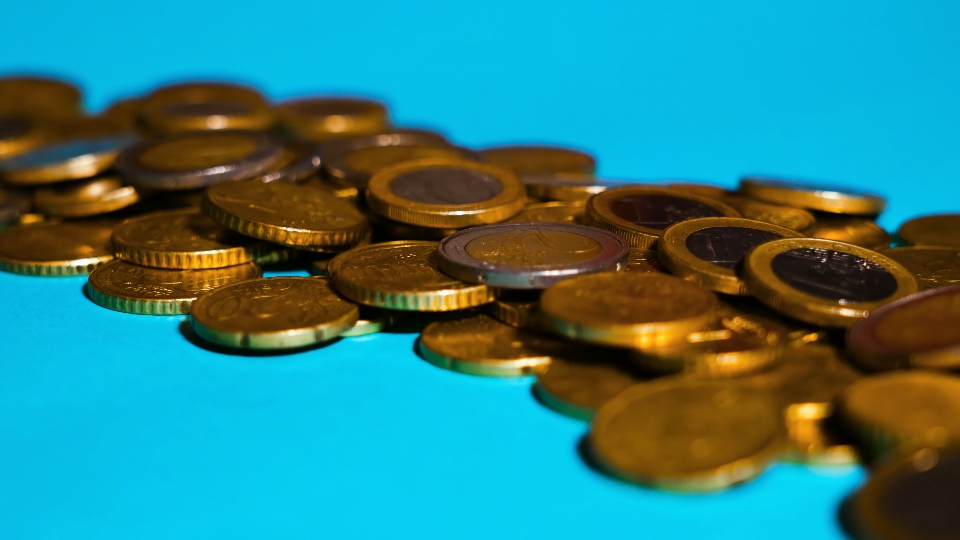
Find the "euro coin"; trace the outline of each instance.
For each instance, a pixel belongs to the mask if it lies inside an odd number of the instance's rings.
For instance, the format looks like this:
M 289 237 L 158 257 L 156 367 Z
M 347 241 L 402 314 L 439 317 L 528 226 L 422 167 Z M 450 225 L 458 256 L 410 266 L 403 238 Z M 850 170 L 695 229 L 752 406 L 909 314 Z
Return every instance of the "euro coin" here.
M 733 208 L 742 214 L 744 218 L 771 224 L 800 232 L 804 232 L 815 224 L 816 219 L 812 213 L 806 210 L 789 206 L 771 204 L 739 195 L 731 191 L 716 186 L 697 184 L 674 183 L 667 185 L 668 189 L 715 199 Z
M 145 130 L 155 136 L 162 136 L 193 131 L 237 129 L 242 130 L 264 130 L 273 123 L 274 117 L 263 96 L 256 89 L 236 84 L 209 82 L 192 82 L 166 86 L 157 89 L 145 98 L 140 105 L 138 113 L 139 119 Z
M 484 159 L 495 165 L 508 169 L 518 175 L 533 175 L 563 173 L 592 174 L 596 168 L 596 161 L 592 156 L 582 151 L 570 148 L 528 145 L 494 147 L 485 149 L 480 152 Z
M 325 141 L 329 139 L 354 135 L 373 133 L 386 129 L 389 125 L 388 112 L 384 104 L 377 101 L 360 98 L 330 96 L 301 98 L 282 102 L 276 110 L 281 126 L 292 134 L 304 139 L 314 141 Z
M 125 186 L 117 175 L 108 175 L 86 180 L 82 180 L 38 188 L 34 193 L 34 202 L 37 210 L 49 216 L 71 218 L 89 217 L 114 211 L 131 206 L 140 200 L 139 193 L 131 186 Z
M 882 254 L 899 263 L 912 273 L 917 279 L 921 289 L 929 289 L 951 285 L 960 284 L 960 247 L 914 246 L 896 248 L 882 250 Z
M 112 167 L 119 153 L 136 142 L 137 137 L 132 135 L 119 135 L 89 139 L 79 139 L 51 144 L 39 147 L 0 161 L 0 175 L 7 183 L 23 185 L 46 184 L 92 177 Z
M 284 145 L 280 156 L 267 171 L 258 178 L 264 182 L 282 181 L 299 182 L 307 179 L 318 173 L 321 163 L 320 148 L 317 144 L 303 141 L 288 141 Z
M 918 245 L 960 247 L 960 214 L 942 214 L 936 215 L 923 216 L 906 221 L 899 227 L 898 234 L 907 244 Z
M 532 389 L 539 400 L 553 410 L 574 418 L 589 421 L 603 405 L 630 387 L 648 379 L 631 370 L 616 351 L 598 352 L 598 358 L 571 359 L 563 357 L 553 357 L 545 372 L 539 374 Z
M 869 215 L 879 214 L 885 209 L 886 201 L 877 195 L 855 191 L 847 188 L 796 181 L 757 177 L 746 177 L 741 180 L 739 190 L 744 195 L 767 202 L 838 214 Z
M 341 332 L 340 337 L 359 337 L 378 333 L 393 326 L 402 320 L 402 313 L 374 308 L 366 306 L 360 306 L 359 318 L 355 324 L 345 331 Z
M 806 230 L 805 234 L 810 237 L 832 240 L 848 243 L 874 250 L 881 250 L 890 246 L 891 238 L 886 231 L 870 219 L 846 216 L 822 216 L 818 217 L 816 224 Z
M 57 222 L 14 227 L 0 232 L 0 270 L 20 274 L 40 276 L 68 276 L 88 274 L 96 267 L 115 258 L 110 243 L 110 236 L 116 223 L 108 222 Z

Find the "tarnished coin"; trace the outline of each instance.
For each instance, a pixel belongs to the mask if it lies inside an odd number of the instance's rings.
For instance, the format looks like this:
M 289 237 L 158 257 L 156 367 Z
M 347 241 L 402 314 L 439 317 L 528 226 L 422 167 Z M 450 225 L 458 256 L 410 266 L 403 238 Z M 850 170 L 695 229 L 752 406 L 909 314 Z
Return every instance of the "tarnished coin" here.
M 388 145 L 368 146 L 347 150 L 332 157 L 332 162 L 325 167 L 331 177 L 341 179 L 345 182 L 360 189 L 365 189 L 373 175 L 386 168 L 404 163 L 426 159 L 438 159 L 478 161 L 479 157 L 471 151 L 453 146 L 446 142 L 437 141 L 418 144 Z
M 67 276 L 87 274 L 100 265 L 114 258 L 110 243 L 110 238 L 115 222 L 67 222 L 65 223 L 42 223 L 26 226 L 13 227 L 0 233 L 0 270 L 20 274 L 42 276 Z
M 381 170 L 368 182 L 367 203 L 372 211 L 391 220 L 414 225 L 438 228 L 457 228 L 499 222 L 511 217 L 521 211 L 526 199 L 524 189 L 519 179 L 507 170 L 484 164 L 456 160 L 430 159 L 400 164 Z
M 0 158 L 7 158 L 18 154 L 40 145 L 50 136 L 46 126 L 37 119 L 13 113 L 0 112 Z
M 528 175 L 520 176 L 529 196 L 535 199 L 547 201 L 563 201 L 584 202 L 592 196 L 607 190 L 609 186 L 597 183 L 596 178 L 590 175 L 557 174 L 539 175 Z
M 715 199 L 733 208 L 742 214 L 744 218 L 763 222 L 797 231 L 802 232 L 813 226 L 816 220 L 813 214 L 806 210 L 789 206 L 776 205 L 745 197 L 721 187 L 701 184 L 677 183 L 668 184 L 668 189 Z
M 624 240 L 612 233 L 581 225 L 552 223 L 504 223 L 469 228 L 441 240 L 438 249 L 440 269 L 455 278 L 472 283 L 483 283 L 495 287 L 514 289 L 542 289 L 570 277 L 589 273 L 620 270 L 624 265 L 630 248 Z
M 509 223 L 559 223 L 576 224 L 580 223 L 584 215 L 585 209 L 584 205 L 579 203 L 557 201 L 555 202 L 544 202 L 527 204 L 521 211 L 513 217 L 506 221 Z
M 29 213 L 32 207 L 30 194 L 18 189 L 2 188 L 0 191 L 0 230 L 16 222 L 24 214 Z
M 441 272 L 437 266 L 437 243 L 424 241 L 397 241 L 369 245 L 344 252 L 329 262 L 328 270 L 337 288 L 345 297 L 362 304 L 381 308 L 410 311 L 446 311 L 470 308 L 491 302 L 495 297 L 494 292 L 485 285 L 469 284 L 455 279 Z
M 543 334 L 515 328 L 500 322 L 484 314 L 466 314 L 449 319 L 433 322 L 425 327 L 419 339 L 419 350 L 424 359 L 437 366 L 453 371 L 475 375 L 497 377 L 519 377 L 540 373 L 547 367 L 553 357 L 561 355 L 576 355 L 577 348 L 568 343 Z
M 48 216 L 74 218 L 93 216 L 118 210 L 134 204 L 140 200 L 139 193 L 131 186 L 125 186 L 117 175 L 109 175 L 87 180 L 82 180 L 38 188 L 34 193 L 34 202 L 36 210 Z
M 592 174 L 596 168 L 596 161 L 592 156 L 582 151 L 569 148 L 546 146 L 529 146 L 519 145 L 488 148 L 479 152 L 486 160 L 495 165 L 508 169 L 518 175 L 539 175 L 561 173 L 573 173 Z
M 155 140 L 145 141 L 121 153 L 116 161 L 117 170 L 126 181 L 138 187 L 166 190 L 179 190 L 203 187 L 220 182 L 254 178 L 267 171 L 281 156 L 283 147 L 279 140 L 265 133 L 225 130 L 187 133 Z
M 273 122 L 273 114 L 262 95 L 253 88 L 236 84 L 209 82 L 193 82 L 166 86 L 157 89 L 144 99 L 138 110 L 140 123 L 152 135 L 168 135 L 193 131 L 237 129 L 246 130 L 260 130 L 268 128 Z
M 641 484 L 674 491 L 715 491 L 752 479 L 763 471 L 782 448 L 784 436 L 781 411 L 772 395 L 764 390 L 744 387 L 733 382 L 671 377 L 633 386 L 607 402 L 600 408 L 591 426 L 589 441 L 593 457 L 601 467 L 621 478 Z
M 225 227 L 245 235 L 284 245 L 314 250 L 331 249 L 343 249 L 358 244 L 369 236 L 370 224 L 355 206 L 336 197 L 330 192 L 311 185 L 282 182 L 266 183 L 255 180 L 216 184 L 206 191 L 202 205 L 203 211 Z
M 116 259 L 103 265 L 92 272 L 88 279 L 86 290 L 89 297 L 93 302 L 108 309 L 128 313 L 150 315 L 175 315 L 189 313 L 191 304 L 202 293 L 236 282 L 261 277 L 261 270 L 254 262 L 225 268 L 194 270 L 175 270 L 144 267 Z
M 921 289 L 928 289 L 952 285 L 960 283 L 960 247 L 912 246 L 881 250 L 882 254 L 899 263 L 912 273 L 917 279 Z
M 960 214 L 943 214 L 923 216 L 906 221 L 899 227 L 898 234 L 906 243 L 914 245 L 945 246 L 960 248 Z
M 801 238 L 801 234 L 789 229 L 753 220 L 738 218 L 698 218 L 677 223 L 665 229 L 657 248 L 659 257 L 663 265 L 673 274 L 715 291 L 737 295 L 749 294 L 740 276 L 743 260 L 747 253 L 756 246 L 771 240 L 786 238 Z
M 254 239 L 234 233 L 205 215 L 191 209 L 158 212 L 130 219 L 113 230 L 112 245 L 118 257 L 140 265 L 158 268 L 179 269 L 198 269 L 221 268 L 255 261 L 264 263 L 276 262 L 282 258 L 278 253 L 282 248 L 267 245 Z
M 260 180 L 264 182 L 282 181 L 297 182 L 305 180 L 316 174 L 321 164 L 320 147 L 315 143 L 303 141 L 287 141 L 284 145 L 280 156 L 266 172 L 259 176 Z
M 741 217 L 737 211 L 718 201 L 695 195 L 681 193 L 661 188 L 645 187 L 620 187 L 608 190 L 591 198 L 586 204 L 586 218 L 587 224 L 615 233 L 627 240 L 633 247 L 644 249 L 654 249 L 664 229 L 676 223 L 691 219 L 706 217 Z
M 858 217 L 821 215 L 813 226 L 807 229 L 805 233 L 808 237 L 826 239 L 844 242 L 875 250 L 879 250 L 889 247 L 891 240 L 890 235 L 872 220 Z
M 894 448 L 900 451 L 910 451 L 918 448 L 955 446 L 960 443 L 960 378 L 949 375 L 923 371 L 885 373 L 863 378 L 850 385 L 841 397 L 840 410 L 846 423 L 856 433 L 872 456 L 879 456 Z
M 882 197 L 845 188 L 797 181 L 757 177 L 748 177 L 741 179 L 739 191 L 746 196 L 773 203 L 839 214 L 874 215 L 881 213 L 885 208 L 886 202 Z
M 628 368 L 618 353 L 604 350 L 601 358 L 570 359 L 563 357 L 553 357 L 545 372 L 538 375 L 533 391 L 540 401 L 555 411 L 576 418 L 589 421 L 602 406 L 628 388 L 647 379 Z
M 750 293 L 765 304 L 791 317 L 813 324 L 831 327 L 848 327 L 882 305 L 917 291 L 917 282 L 911 273 L 894 261 L 876 252 L 850 244 L 820 239 L 781 239 L 761 244 L 748 254 L 744 262 L 744 280 Z
M 960 284 L 926 291 L 908 296 L 874 310 L 868 318 L 859 321 L 851 327 L 847 335 L 847 346 L 860 363 L 872 370 L 883 370 L 916 368 L 954 370 L 960 368 Z
M 81 106 L 82 94 L 79 88 L 68 81 L 45 77 L 27 76 L 0 77 L 0 106 L 5 106 L 28 113 L 35 113 L 57 115 L 76 114 Z
M 955 450 L 933 449 L 927 448 L 911 453 L 877 470 L 852 499 L 851 512 L 851 527 L 859 538 L 902 540 L 957 540 L 960 529 L 960 514 L 957 510 L 957 501 L 960 496 L 960 453 Z
M 332 96 L 300 98 L 283 102 L 277 107 L 276 111 L 282 127 L 300 138 L 315 141 L 324 141 L 333 138 L 372 133 L 385 130 L 389 125 L 388 113 L 385 105 L 377 101 L 361 98 Z
M 191 326 L 199 337 L 220 345 L 249 349 L 283 349 L 303 347 L 331 340 L 355 325 L 359 314 L 358 306 L 341 298 L 335 291 L 328 278 L 277 277 L 250 280 L 223 286 L 200 296 L 192 305 L 190 315 Z
M 136 142 L 139 137 L 129 134 L 97 138 L 72 140 L 42 146 L 0 161 L 0 175 L 8 183 L 22 185 L 44 184 L 92 177 L 112 167 L 119 153 Z
M 540 317 L 539 306 L 540 291 L 532 290 L 509 290 L 500 292 L 500 296 L 488 305 L 488 310 L 491 315 L 501 322 L 519 328 L 544 330 Z
M 654 273 L 605 272 L 580 276 L 557 283 L 544 291 L 540 304 L 545 323 L 555 331 L 570 338 L 600 344 L 638 348 L 670 345 L 682 343 L 690 333 L 704 330 L 715 318 L 718 302 L 713 293 L 687 281 L 669 275 Z

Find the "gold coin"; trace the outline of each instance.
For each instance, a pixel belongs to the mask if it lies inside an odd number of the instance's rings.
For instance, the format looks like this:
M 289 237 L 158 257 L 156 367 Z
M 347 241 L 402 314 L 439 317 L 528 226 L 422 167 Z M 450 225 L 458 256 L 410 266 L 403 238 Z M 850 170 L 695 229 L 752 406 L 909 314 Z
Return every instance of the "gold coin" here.
M 356 207 L 315 186 L 280 182 L 264 183 L 256 180 L 223 183 L 212 186 L 206 191 L 202 206 L 203 211 L 225 226 L 242 234 L 280 244 L 308 249 L 342 249 L 357 244 L 366 238 L 370 232 L 369 223 Z
M 20 274 L 42 276 L 67 276 L 87 274 L 100 265 L 114 258 L 110 243 L 110 236 L 115 225 L 113 222 L 69 222 L 65 223 L 38 223 L 33 225 L 13 227 L 0 232 L 0 270 Z
M 847 346 L 860 363 L 872 370 L 908 369 L 913 368 L 955 370 L 960 367 L 960 286 L 950 286 L 911 295 L 873 311 L 869 317 L 858 322 L 851 327 L 847 335 Z
M 241 85 L 221 83 L 184 83 L 159 88 L 144 99 L 139 108 L 139 118 L 145 129 L 155 135 L 166 135 L 194 131 L 229 129 L 263 130 L 273 124 L 273 114 L 262 95 L 255 89 Z
M 581 276 L 558 283 L 546 289 L 541 297 L 541 311 L 547 326 L 564 336 L 593 343 L 636 348 L 644 348 L 682 343 L 688 334 L 705 329 L 714 319 L 718 303 L 713 293 L 682 279 L 657 273 L 604 272 Z
M 787 206 L 776 205 L 741 196 L 723 188 L 708 185 L 675 183 L 668 185 L 668 189 L 715 199 L 733 208 L 742 214 L 744 218 L 771 224 L 803 233 L 817 221 L 812 213 L 804 209 Z
M 160 268 L 193 269 L 220 268 L 255 261 L 266 263 L 277 262 L 279 249 L 272 249 L 253 239 L 235 234 L 206 216 L 194 210 L 187 209 L 158 212 L 134 218 L 123 223 L 114 230 L 112 238 L 113 247 L 119 257 L 139 265 Z
M 923 216 L 906 221 L 899 227 L 898 234 L 906 243 L 914 245 L 922 245 L 952 247 L 960 248 L 960 214 L 935 215 Z
M 43 77 L 19 76 L 21 77 L 6 77 L 0 78 L 0 104 L 26 112 L 53 114 L 60 115 L 77 113 L 81 105 L 82 94 L 77 86 L 67 81 Z
M 661 273 L 666 271 L 657 255 L 657 251 L 631 247 L 628 256 L 628 263 L 626 271 L 644 273 Z
M 18 115 L 14 113 L 0 113 L 0 158 L 8 158 L 24 152 L 40 145 L 49 137 L 49 130 L 39 120 L 23 115 Z
M 909 246 L 882 250 L 882 254 L 899 263 L 912 273 L 917 279 L 921 289 L 929 289 L 957 284 L 960 284 L 960 248 L 952 247 L 920 246 Z
M 360 98 L 340 97 L 312 97 L 292 100 L 282 103 L 276 108 L 281 125 L 287 130 L 301 138 L 314 141 L 323 141 L 334 138 L 363 134 L 374 133 L 386 129 L 389 125 L 388 113 L 385 105 L 379 102 Z
M 882 305 L 917 291 L 917 282 L 910 272 L 894 261 L 874 251 L 849 244 L 821 239 L 781 239 L 761 244 L 752 250 L 744 261 L 744 280 L 750 293 L 765 304 L 784 314 L 808 323 L 831 327 L 848 327 Z
M 873 456 L 879 456 L 894 448 L 901 452 L 924 447 L 937 447 L 954 446 L 960 443 L 960 378 L 935 372 L 914 371 L 886 373 L 863 378 L 850 385 L 844 393 L 840 402 L 840 411 L 847 424 L 854 430 Z
M 447 144 L 432 144 L 430 145 L 395 145 L 363 147 L 346 152 L 336 158 L 339 163 L 337 168 L 341 173 L 344 181 L 361 189 L 365 189 L 373 175 L 386 168 L 405 163 L 424 159 L 473 160 L 477 159 L 473 153 Z
M 635 385 L 602 405 L 593 421 L 589 437 L 593 457 L 601 467 L 626 480 L 671 491 L 714 491 L 753 479 L 765 469 L 782 447 L 784 434 L 781 414 L 774 398 L 766 391 L 741 386 L 733 382 L 672 377 Z
M 144 267 L 120 260 L 114 260 L 99 267 L 90 274 L 86 287 L 87 294 L 93 302 L 108 309 L 128 313 L 150 315 L 175 315 L 189 313 L 191 305 L 201 293 L 235 282 L 261 277 L 261 270 L 254 262 L 225 268 L 194 270 L 175 270 Z
M 607 190 L 609 186 L 597 183 L 596 178 L 591 175 L 569 174 L 554 174 L 550 175 L 525 175 L 521 177 L 529 197 L 546 201 L 560 201 L 585 203 L 591 196 Z
M 667 228 L 658 244 L 658 255 L 663 265 L 673 274 L 715 291 L 736 295 L 748 294 L 739 270 L 747 253 L 756 246 L 771 240 L 786 238 L 801 238 L 801 234 L 789 229 L 743 218 L 698 218 L 677 223 Z
M 876 195 L 854 191 L 846 188 L 820 185 L 802 182 L 754 177 L 741 179 L 739 190 L 741 194 L 767 202 L 839 214 L 874 215 L 881 213 L 885 208 L 886 202 L 883 198 Z
M 568 202 L 557 201 L 526 204 L 520 212 L 510 219 L 505 221 L 509 223 L 562 223 L 579 224 L 584 216 L 585 208 L 583 204 Z
M 521 210 L 526 200 L 524 189 L 519 179 L 507 170 L 484 164 L 454 160 L 432 159 L 404 163 L 383 169 L 371 178 L 367 191 L 367 203 L 373 212 L 392 220 L 413 225 L 438 228 L 459 228 L 499 222 L 511 217 Z
M 691 219 L 706 217 L 741 217 L 737 211 L 724 204 L 712 199 L 655 187 L 626 186 L 608 190 L 595 196 L 588 201 L 586 207 L 586 222 L 590 225 L 618 234 L 629 242 L 631 246 L 642 249 L 654 249 L 664 229 L 676 223 Z
M 498 298 L 488 305 L 489 314 L 500 321 L 513 327 L 539 330 L 544 329 L 539 312 L 539 303 L 540 291 L 508 290 L 503 290 Z
M 485 149 L 479 152 L 490 163 L 510 170 L 518 175 L 532 175 L 562 173 L 573 173 L 592 174 L 596 168 L 596 163 L 594 157 L 582 151 L 568 148 L 543 146 L 506 146 Z
M 572 353 L 570 344 L 545 335 L 518 329 L 500 322 L 484 314 L 474 314 L 468 313 L 445 320 L 434 322 L 425 327 L 419 339 L 419 352 L 428 362 L 444 369 L 474 375 L 496 377 L 518 377 L 541 373 L 555 356 Z
M 409 311 L 446 311 L 464 309 L 488 303 L 495 298 L 493 290 L 484 285 L 468 284 L 452 278 L 439 271 L 437 253 L 437 243 L 424 241 L 396 241 L 369 245 L 344 252 L 329 262 L 328 270 L 339 292 L 348 298 L 361 304 L 382 308 Z
M 191 307 L 191 325 L 198 336 L 214 343 L 231 347 L 254 349 L 283 349 L 303 347 L 331 340 L 355 325 L 359 312 L 358 306 L 338 296 L 328 278 L 277 277 L 250 280 L 223 286 L 200 296 Z
M 383 310 L 366 306 L 360 306 L 359 318 L 355 324 L 350 328 L 341 333 L 339 337 L 359 337 L 378 333 L 393 326 L 402 320 L 403 315 L 401 313 L 388 310 Z
M 133 186 L 124 186 L 117 175 L 108 176 L 39 188 L 34 193 L 34 204 L 38 211 L 50 216 L 73 218 L 93 216 L 125 208 L 139 201 L 139 195 Z
M 815 225 L 805 231 L 806 235 L 813 238 L 819 238 L 844 242 L 874 250 L 879 250 L 889 247 L 891 240 L 891 236 L 871 219 L 843 216 L 819 216 Z
M 600 361 L 594 358 L 574 359 L 559 356 L 553 357 L 545 372 L 538 375 L 533 391 L 540 401 L 557 412 L 579 419 L 589 421 L 603 405 L 628 388 L 646 379 L 628 368 L 619 358 L 610 358 L 610 352 L 604 351 L 604 360 Z

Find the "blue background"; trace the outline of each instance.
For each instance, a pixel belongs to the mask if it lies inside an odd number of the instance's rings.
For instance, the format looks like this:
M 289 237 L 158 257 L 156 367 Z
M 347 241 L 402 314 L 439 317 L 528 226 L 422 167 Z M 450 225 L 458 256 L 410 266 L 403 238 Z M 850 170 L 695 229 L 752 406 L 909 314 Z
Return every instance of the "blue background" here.
M 960 168 L 960 2 L 770 1 L 682 2 L 326 2 L 38 2 L 6 1 L 0 21 L 0 73 L 33 72 L 67 76 L 85 87 L 90 108 L 184 77 L 217 77 L 250 82 L 276 99 L 316 92 L 358 93 L 386 99 L 400 124 L 436 127 L 468 146 L 513 142 L 550 142 L 581 147 L 596 154 L 604 177 L 703 180 L 733 186 L 742 173 L 761 172 L 820 179 L 876 191 L 891 199 L 881 223 L 891 229 L 912 214 L 958 210 Z M 99 309 L 80 294 L 84 278 L 40 279 L 3 274 L 0 279 L 4 305 L 0 319 L 0 535 L 6 538 L 333 537 L 465 537 L 830 538 L 843 537 L 835 519 L 837 505 L 864 477 L 860 468 L 814 469 L 780 464 L 749 485 L 712 496 L 679 496 L 641 489 L 606 478 L 584 466 L 575 449 L 586 425 L 544 409 L 530 396 L 529 381 L 490 380 L 442 371 L 413 355 L 414 333 L 397 333 L 345 340 L 307 352 L 273 357 L 231 356 L 194 346 L 179 333 L 180 317 L 139 317 Z

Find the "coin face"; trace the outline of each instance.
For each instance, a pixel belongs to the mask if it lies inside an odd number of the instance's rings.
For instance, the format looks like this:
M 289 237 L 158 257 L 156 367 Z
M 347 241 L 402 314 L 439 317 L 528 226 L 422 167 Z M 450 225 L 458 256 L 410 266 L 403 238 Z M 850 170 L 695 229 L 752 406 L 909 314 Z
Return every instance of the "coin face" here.
M 466 229 L 443 239 L 438 248 L 441 270 L 459 279 L 503 288 L 539 289 L 575 275 L 619 269 L 628 256 L 629 246 L 619 237 L 611 233 L 585 226 L 547 223 L 517 223 L 488 225 Z
M 831 300 L 861 302 L 879 301 L 890 296 L 897 290 L 897 283 L 892 274 L 880 265 L 849 253 L 813 248 L 799 248 L 779 253 L 773 258 L 771 266 L 777 277 L 797 289 L 812 295 Z
M 396 195 L 405 199 L 425 204 L 446 205 L 458 205 L 484 202 L 502 193 L 503 186 L 499 179 L 483 171 L 450 167 L 436 167 L 432 168 L 416 170 L 399 175 L 392 181 L 390 189 Z
M 87 274 L 95 268 L 113 258 L 113 251 L 110 244 L 110 236 L 115 224 L 108 222 L 65 222 L 16 227 L 0 232 L 0 270 L 22 274 L 53 276 Z
M 910 246 L 884 250 L 881 252 L 886 256 L 899 263 L 912 272 L 919 282 L 921 289 L 927 289 L 960 284 L 960 248 L 925 246 Z
M 902 224 L 898 232 L 899 236 L 909 244 L 920 245 L 941 246 L 960 247 L 960 214 L 943 214 L 939 215 L 924 216 L 912 219 Z
M 508 169 L 517 174 L 526 175 L 560 173 L 593 173 L 596 167 L 596 163 L 593 157 L 581 151 L 567 148 L 542 146 L 509 146 L 505 147 L 489 148 L 480 152 L 485 159 L 494 164 Z
M 269 128 L 273 122 L 273 115 L 263 96 L 256 89 L 236 84 L 206 82 L 177 84 L 159 88 L 141 101 L 136 112 L 142 128 L 155 135 L 165 135 L 195 131 L 238 129 L 263 130 Z

